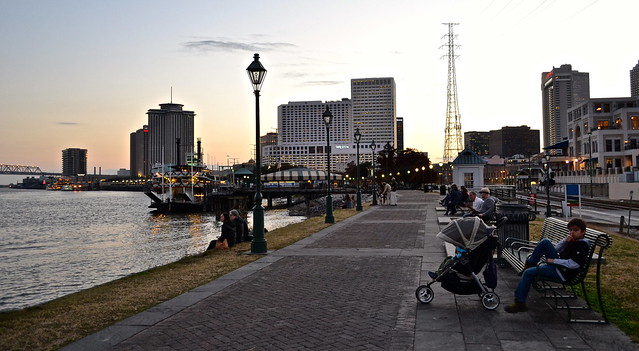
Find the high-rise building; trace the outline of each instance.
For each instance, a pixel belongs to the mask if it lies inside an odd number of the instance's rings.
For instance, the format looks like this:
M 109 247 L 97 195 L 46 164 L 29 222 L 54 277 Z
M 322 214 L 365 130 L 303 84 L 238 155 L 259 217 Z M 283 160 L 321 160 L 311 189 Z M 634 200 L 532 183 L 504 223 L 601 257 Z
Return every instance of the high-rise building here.
M 397 148 L 395 148 L 399 151 L 404 150 L 404 123 L 403 117 L 397 117 L 396 120 L 397 141 Z
M 147 161 L 148 153 L 148 139 L 149 131 L 148 126 L 144 125 L 143 128 L 136 130 L 138 131 L 130 133 L 130 175 L 133 177 L 143 177 L 150 174 L 150 166 Z
M 632 97 L 637 96 L 639 96 L 639 61 L 634 67 L 634 68 L 630 70 L 630 77 L 631 95 Z
M 327 105 L 333 116 L 330 127 L 331 171 L 344 171 L 349 163 L 356 161 L 357 147 L 354 141 L 354 132 L 358 127 L 361 134 L 360 147 L 360 162 L 371 162 L 373 157 L 372 152 L 363 151 L 370 148 L 370 144 L 374 139 L 378 152 L 386 143 L 398 147 L 395 93 L 395 83 L 393 78 L 351 79 L 352 99 L 344 98 L 340 101 L 308 101 L 292 102 L 278 106 L 278 124 L 277 145 L 263 146 L 262 164 L 290 163 L 294 165 L 318 169 L 326 169 L 326 127 L 322 117 Z
M 360 141 L 364 144 L 369 144 L 373 139 L 377 143 L 383 145 L 389 143 L 395 147 L 397 146 L 396 115 L 396 88 L 394 78 L 390 77 L 384 78 L 373 78 L 351 79 L 351 93 L 353 116 L 353 130 L 358 127 L 362 136 Z
M 298 166 L 320 169 L 326 169 L 326 126 L 322 117 L 327 105 L 333 116 L 330 127 L 331 170 L 344 169 L 354 151 L 351 144 L 353 132 L 351 114 L 352 116 L 352 107 L 350 99 L 345 98 L 340 101 L 312 101 L 292 102 L 278 106 L 278 122 L 277 145 L 265 145 L 262 160 L 263 164 L 289 163 Z
M 194 121 L 195 113 L 192 111 L 183 110 L 183 104 L 177 104 L 171 103 L 160 104 L 160 109 L 151 109 L 147 111 L 148 119 L 148 152 L 147 160 L 151 168 L 161 164 L 186 164 L 187 160 L 195 154 L 194 133 Z
M 65 176 L 72 176 L 85 175 L 87 172 L 87 149 L 73 148 L 70 148 L 62 150 L 62 174 Z
M 498 130 L 494 130 L 490 131 L 489 144 L 489 155 L 491 156 L 498 155 L 507 158 L 516 155 L 522 155 L 525 157 L 529 157 L 540 152 L 539 137 L 539 130 L 532 130 L 529 126 L 525 126 L 513 127 L 505 126 Z
M 573 71 L 572 66 L 568 64 L 564 64 L 557 68 L 554 67 L 550 72 L 543 72 L 541 78 L 542 102 L 543 128 L 543 141 L 544 147 L 552 146 L 566 140 L 568 136 L 567 123 L 567 111 L 574 106 L 588 100 L 590 96 L 589 81 L 589 73 L 583 72 Z
M 475 153 L 480 156 L 489 156 L 489 142 L 490 132 L 470 131 L 464 133 L 464 148 L 472 150 Z

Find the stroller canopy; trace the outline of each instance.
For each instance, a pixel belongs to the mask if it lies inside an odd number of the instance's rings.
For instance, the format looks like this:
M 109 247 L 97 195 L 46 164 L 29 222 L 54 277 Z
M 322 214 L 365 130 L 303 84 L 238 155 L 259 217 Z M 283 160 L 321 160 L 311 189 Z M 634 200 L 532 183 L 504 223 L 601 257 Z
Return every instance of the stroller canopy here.
M 454 220 L 441 230 L 436 236 L 442 240 L 464 249 L 473 250 L 486 240 L 494 228 L 493 226 L 488 226 L 478 217 L 466 217 Z

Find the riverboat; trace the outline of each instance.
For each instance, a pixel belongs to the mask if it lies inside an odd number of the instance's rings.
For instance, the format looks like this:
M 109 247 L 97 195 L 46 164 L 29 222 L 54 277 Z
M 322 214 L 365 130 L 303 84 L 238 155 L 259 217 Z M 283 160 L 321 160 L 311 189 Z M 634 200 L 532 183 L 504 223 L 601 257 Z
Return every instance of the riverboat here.
M 214 181 L 209 170 L 202 166 L 180 165 L 166 165 L 152 169 L 153 175 L 149 185 L 145 188 L 144 192 L 152 201 L 149 207 L 154 209 L 159 212 L 200 212 L 206 210 L 206 194 L 210 192 L 213 186 Z

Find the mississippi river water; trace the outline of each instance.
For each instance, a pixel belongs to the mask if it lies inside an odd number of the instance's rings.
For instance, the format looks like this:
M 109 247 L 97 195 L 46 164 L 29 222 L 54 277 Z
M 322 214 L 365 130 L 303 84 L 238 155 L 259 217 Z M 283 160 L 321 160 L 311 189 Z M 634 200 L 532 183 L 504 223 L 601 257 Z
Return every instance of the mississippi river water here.
M 15 310 L 43 303 L 68 294 L 92 287 L 158 266 L 174 262 L 186 256 L 204 252 L 210 240 L 219 236 L 220 224 L 211 213 L 175 215 L 159 215 L 149 212 L 150 201 L 142 192 L 108 192 L 104 191 L 70 192 L 35 190 L 23 190 L 0 188 L 0 311 Z M 301 221 L 304 217 L 289 217 L 286 210 L 280 211 L 265 211 L 265 227 L 270 230 Z

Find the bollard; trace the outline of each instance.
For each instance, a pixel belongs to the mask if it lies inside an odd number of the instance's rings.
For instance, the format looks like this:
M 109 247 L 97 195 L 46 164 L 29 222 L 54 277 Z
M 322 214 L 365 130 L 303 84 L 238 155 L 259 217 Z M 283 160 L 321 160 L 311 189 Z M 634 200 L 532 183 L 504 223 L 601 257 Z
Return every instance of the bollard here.
M 624 231 L 625 224 L 625 220 L 624 216 L 620 216 L 619 231 L 621 233 L 625 232 Z

